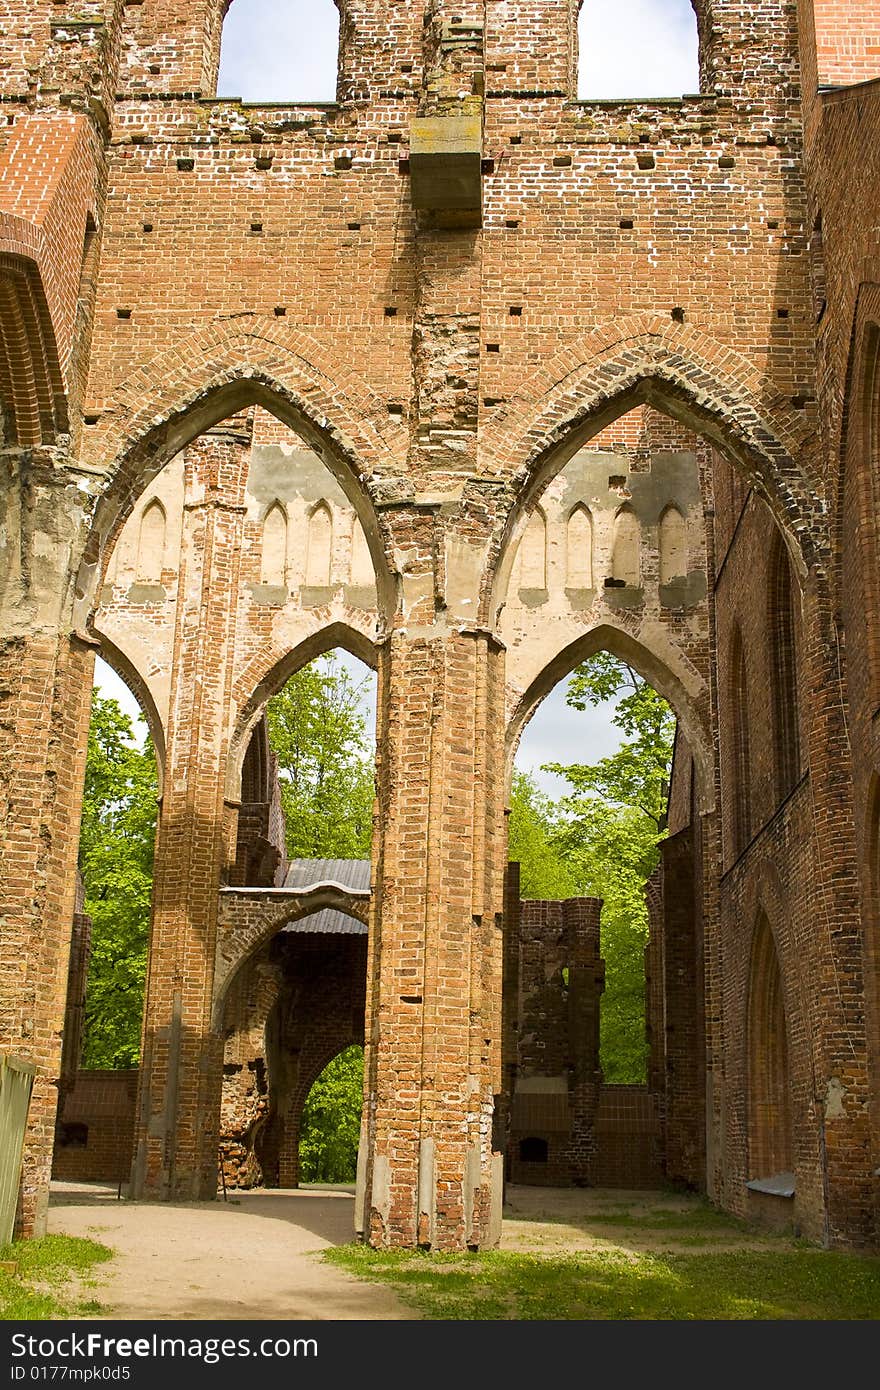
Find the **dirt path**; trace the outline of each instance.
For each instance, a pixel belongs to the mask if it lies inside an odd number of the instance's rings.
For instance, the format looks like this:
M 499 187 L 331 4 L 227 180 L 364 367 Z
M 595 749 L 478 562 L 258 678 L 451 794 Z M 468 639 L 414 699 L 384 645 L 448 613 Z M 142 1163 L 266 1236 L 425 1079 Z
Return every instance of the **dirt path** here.
M 365 1283 L 323 1263 L 316 1257 L 319 1251 L 353 1238 L 353 1197 L 349 1191 L 282 1190 L 231 1193 L 229 1203 L 143 1204 L 116 1200 L 116 1189 L 88 1184 L 53 1183 L 49 1220 L 49 1232 L 91 1237 L 115 1249 L 116 1257 L 97 1270 L 98 1286 L 84 1293 L 104 1304 L 108 1319 L 322 1319 L 404 1320 L 418 1317 L 383 1286 Z

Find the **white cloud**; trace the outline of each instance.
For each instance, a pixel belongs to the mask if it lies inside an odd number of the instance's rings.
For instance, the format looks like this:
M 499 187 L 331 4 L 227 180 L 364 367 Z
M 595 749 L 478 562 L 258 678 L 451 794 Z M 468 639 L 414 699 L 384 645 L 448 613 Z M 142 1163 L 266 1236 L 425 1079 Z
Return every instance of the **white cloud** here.
M 690 0 L 583 0 L 579 23 L 580 56 L 578 94 L 583 99 L 607 99 L 633 96 L 650 97 L 675 96 L 699 91 L 696 19 Z
M 233 0 L 224 26 L 218 94 L 253 101 L 333 101 L 335 96 L 339 17 L 333 0 Z M 696 23 L 690 0 L 583 0 L 579 26 L 581 53 L 579 95 L 584 98 L 675 96 L 698 90 Z

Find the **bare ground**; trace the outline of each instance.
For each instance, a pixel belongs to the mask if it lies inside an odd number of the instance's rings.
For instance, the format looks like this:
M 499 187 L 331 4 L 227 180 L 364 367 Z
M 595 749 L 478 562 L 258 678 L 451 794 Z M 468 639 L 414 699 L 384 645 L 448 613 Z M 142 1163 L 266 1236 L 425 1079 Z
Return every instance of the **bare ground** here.
M 97 1286 L 81 1290 L 81 1296 L 99 1300 L 108 1318 L 157 1320 L 228 1319 L 404 1320 L 418 1318 L 386 1286 L 359 1280 L 319 1260 L 321 1250 L 351 1241 L 353 1234 L 353 1192 L 349 1189 L 260 1190 L 230 1193 L 228 1202 L 149 1204 L 117 1200 L 116 1189 L 92 1184 L 53 1183 L 49 1231 L 91 1237 L 115 1249 L 115 1258 L 96 1270 Z M 634 1255 L 647 1252 L 784 1248 L 790 1242 L 779 1234 L 763 1233 L 721 1216 L 698 1198 L 657 1191 L 508 1187 L 501 1248 L 552 1257 L 580 1251 L 617 1250 Z
M 92 1184 L 53 1183 L 49 1219 L 49 1232 L 94 1238 L 117 1251 L 114 1259 L 96 1270 L 97 1285 L 81 1292 L 84 1297 L 97 1299 L 105 1308 L 105 1317 L 124 1320 L 261 1319 L 347 1320 L 414 1319 L 419 1315 L 404 1307 L 387 1287 L 365 1283 L 320 1261 L 319 1254 L 325 1248 L 350 1241 L 353 1236 L 353 1196 L 350 1191 L 305 1189 L 230 1193 L 228 1202 L 152 1204 L 116 1200 L 116 1189 Z

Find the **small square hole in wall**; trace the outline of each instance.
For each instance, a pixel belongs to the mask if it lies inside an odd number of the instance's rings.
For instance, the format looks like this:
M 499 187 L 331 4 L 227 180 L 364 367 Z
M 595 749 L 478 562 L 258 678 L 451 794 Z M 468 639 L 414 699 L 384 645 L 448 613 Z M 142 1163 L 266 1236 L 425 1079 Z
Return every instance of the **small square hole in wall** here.
M 518 318 L 522 316 L 523 310 L 522 306 L 517 305 L 509 306 L 509 316 Z
M 254 235 L 259 235 L 263 233 L 263 226 L 262 222 L 252 221 L 249 228 L 250 233 Z
M 359 231 L 361 228 L 361 223 L 353 221 L 347 223 L 347 230 L 352 231 Z
M 789 315 L 789 310 L 786 308 L 777 308 L 777 317 L 782 320 L 788 319 Z
M 674 322 L 681 324 L 683 324 L 685 320 L 685 309 L 679 306 L 677 306 L 672 308 L 671 313 L 671 317 Z
M 274 315 L 277 317 L 281 317 L 286 316 L 286 306 L 278 305 L 274 307 Z
M 389 415 L 394 416 L 402 417 L 403 413 L 403 405 L 398 402 L 387 402 L 387 408 Z
M 93 426 L 97 424 L 99 420 L 99 416 L 96 414 L 85 414 L 83 418 L 85 426 Z
M 519 220 L 515 219 L 506 219 L 504 224 L 506 229 L 513 230 L 518 229 L 520 225 Z
M 152 233 L 154 229 L 154 225 L 149 222 L 144 222 L 142 225 L 142 231 L 146 234 Z
M 339 155 L 334 158 L 334 167 L 338 170 L 348 170 L 352 168 L 353 160 L 350 155 Z
M 393 318 L 397 316 L 398 310 L 396 306 L 386 306 L 384 309 L 384 316 L 387 318 Z
M 518 145 L 522 143 L 522 135 L 518 133 L 510 135 L 510 145 Z
M 260 155 L 255 158 L 255 168 L 259 170 L 268 170 L 272 168 L 273 164 L 273 156 L 269 154 L 267 155 Z
M 500 343 L 486 343 L 486 351 L 489 353 L 500 353 Z
M 778 219 L 768 219 L 767 224 L 768 229 L 773 230 L 778 229 L 779 223 Z
M 192 171 L 194 168 L 194 158 L 190 157 L 179 157 L 176 162 L 179 171 Z
M 161 71 L 160 64 L 149 64 L 149 71 L 151 75 L 159 75 Z
M 121 320 L 127 320 L 131 318 L 132 311 L 131 308 L 125 307 L 117 307 L 116 312 L 117 318 Z
M 619 226 L 621 230 L 632 230 L 634 226 L 634 221 L 630 218 L 622 218 L 619 222 Z
M 399 131 L 392 131 L 388 133 L 387 138 L 389 144 L 400 144 L 402 140 L 402 133 Z
M 640 170 L 651 170 L 655 168 L 655 159 L 652 153 L 641 153 L 637 155 L 637 165 Z
M 400 71 L 405 74 L 412 73 L 413 69 L 413 65 L 410 63 L 401 64 Z

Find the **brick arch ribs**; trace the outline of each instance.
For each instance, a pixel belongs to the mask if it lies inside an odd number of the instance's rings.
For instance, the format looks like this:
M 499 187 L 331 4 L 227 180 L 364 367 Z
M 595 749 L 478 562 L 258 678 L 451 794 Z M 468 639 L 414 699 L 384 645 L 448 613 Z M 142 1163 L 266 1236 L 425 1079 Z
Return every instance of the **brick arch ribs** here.
M 482 594 L 484 622 L 491 623 L 505 595 L 522 516 L 533 508 L 547 484 L 588 440 L 633 407 L 646 403 L 686 425 L 731 458 L 767 500 L 780 528 L 792 536 L 800 570 L 826 567 L 827 544 L 824 506 L 816 480 L 798 462 L 812 436 L 787 399 L 769 385 L 765 373 L 739 354 L 695 330 L 645 316 L 599 328 L 553 358 L 524 384 L 522 391 L 497 413 L 483 435 L 482 452 L 485 474 L 510 478 L 513 502 L 497 529 L 490 549 Z
M 338 910 L 367 924 L 371 891 L 353 889 L 343 884 L 329 880 L 295 891 L 280 889 L 221 889 L 214 979 L 213 1006 L 214 1029 L 220 1029 L 222 1022 L 225 996 L 236 971 L 285 925 L 326 908 Z
M 107 483 L 95 509 L 78 576 L 76 626 L 84 626 L 118 533 L 139 496 L 166 463 L 203 432 L 250 405 L 258 404 L 297 432 L 322 459 L 348 497 L 364 529 L 376 573 L 380 611 L 392 611 L 397 597 L 375 508 L 382 486 L 373 475 L 396 476 L 407 448 L 407 432 L 388 415 L 387 405 L 350 369 L 345 369 L 318 341 L 301 332 L 255 315 L 252 320 L 214 323 L 193 333 L 131 375 L 117 390 L 89 439 L 90 457 L 105 468 Z

